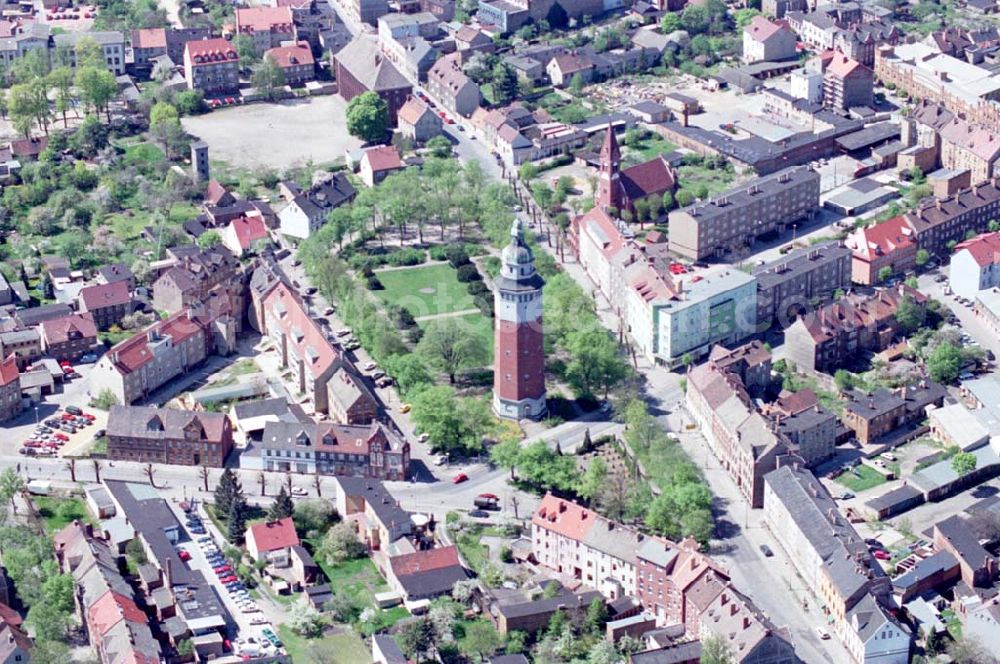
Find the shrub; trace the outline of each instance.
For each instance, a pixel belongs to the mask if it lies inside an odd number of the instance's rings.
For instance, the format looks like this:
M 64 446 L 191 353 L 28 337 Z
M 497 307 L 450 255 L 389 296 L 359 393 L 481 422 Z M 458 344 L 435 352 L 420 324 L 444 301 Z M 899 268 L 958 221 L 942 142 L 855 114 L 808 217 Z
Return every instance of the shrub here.
M 439 261 L 443 261 L 448 259 L 447 252 L 448 247 L 443 245 L 435 245 L 428 250 L 429 255 L 432 260 Z
M 481 280 L 477 280 L 467 283 L 467 292 L 473 296 L 484 294 L 490 291 L 489 287 Z
M 494 301 L 491 297 L 479 296 L 474 299 L 474 303 L 478 309 L 479 308 L 483 315 L 489 318 L 494 318 Z
M 390 316 L 398 329 L 405 330 L 414 327 L 416 324 L 415 318 L 409 310 L 403 307 L 394 307 L 389 312 Z
M 426 254 L 424 251 L 412 248 L 405 248 L 388 255 L 386 259 L 387 264 L 398 267 L 418 265 L 426 261 Z
M 374 271 L 371 267 L 367 265 L 361 268 L 361 276 L 366 279 L 370 279 L 375 277 Z
M 457 268 L 470 263 L 469 256 L 464 247 L 460 245 L 450 245 L 446 250 L 446 255 L 447 259 L 453 268 Z
M 373 276 L 366 280 L 366 285 L 369 290 L 375 291 L 384 289 L 384 287 L 377 277 Z
M 475 265 L 468 263 L 460 266 L 457 270 L 457 278 L 459 282 L 466 283 L 482 280 L 482 276 L 479 273 Z

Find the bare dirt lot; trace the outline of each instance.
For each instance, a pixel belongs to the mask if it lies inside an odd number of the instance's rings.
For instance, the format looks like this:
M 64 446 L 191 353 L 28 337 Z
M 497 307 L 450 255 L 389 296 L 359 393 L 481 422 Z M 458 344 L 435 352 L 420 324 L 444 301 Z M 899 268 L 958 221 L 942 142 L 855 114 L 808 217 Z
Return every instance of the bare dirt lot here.
M 184 129 L 208 143 L 212 160 L 219 160 L 236 167 L 253 168 L 266 165 L 279 169 L 302 165 L 311 160 L 316 163 L 327 163 L 344 156 L 345 151 L 359 147 L 361 142 L 347 134 L 345 116 L 346 104 L 338 95 L 291 100 L 275 104 L 254 104 L 213 111 L 205 115 L 183 118 Z

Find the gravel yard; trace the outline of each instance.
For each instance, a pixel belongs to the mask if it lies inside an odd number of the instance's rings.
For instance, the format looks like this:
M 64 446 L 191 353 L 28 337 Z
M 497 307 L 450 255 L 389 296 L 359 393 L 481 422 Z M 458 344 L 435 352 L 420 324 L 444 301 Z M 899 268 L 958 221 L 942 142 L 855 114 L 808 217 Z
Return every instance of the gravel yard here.
M 316 163 L 327 163 L 344 156 L 345 151 L 359 147 L 361 142 L 347 134 L 345 116 L 346 104 L 338 95 L 290 100 L 275 104 L 255 104 L 233 107 L 183 119 L 184 129 L 208 143 L 211 161 L 224 161 L 231 166 L 251 169 L 266 165 L 279 169 L 302 165 L 311 160 Z

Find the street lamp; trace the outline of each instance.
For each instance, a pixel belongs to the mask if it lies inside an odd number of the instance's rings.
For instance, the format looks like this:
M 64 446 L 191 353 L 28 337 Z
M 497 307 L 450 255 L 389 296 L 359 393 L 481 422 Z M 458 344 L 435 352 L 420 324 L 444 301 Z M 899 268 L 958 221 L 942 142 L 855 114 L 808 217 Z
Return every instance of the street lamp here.
M 39 423 L 38 408 L 37 404 L 35 407 L 34 405 L 34 413 L 35 415 L 36 427 Z

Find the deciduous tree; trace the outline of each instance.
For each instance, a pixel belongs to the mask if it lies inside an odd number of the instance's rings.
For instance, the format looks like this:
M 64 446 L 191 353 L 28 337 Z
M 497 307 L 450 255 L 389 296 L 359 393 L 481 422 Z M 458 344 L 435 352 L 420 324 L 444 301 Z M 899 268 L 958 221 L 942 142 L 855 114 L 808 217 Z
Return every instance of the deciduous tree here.
M 372 91 L 368 91 L 350 100 L 346 111 L 347 125 L 350 134 L 366 142 L 374 142 L 384 139 L 389 125 L 389 116 L 387 103 Z

